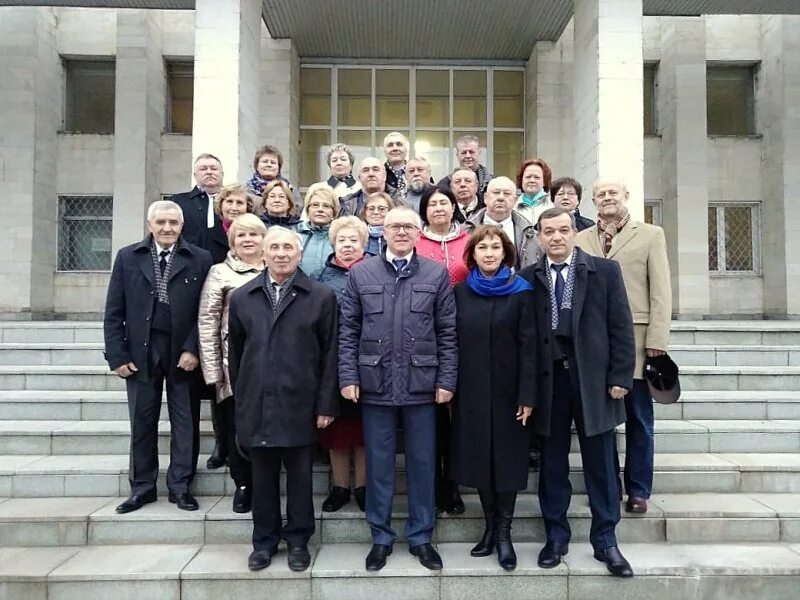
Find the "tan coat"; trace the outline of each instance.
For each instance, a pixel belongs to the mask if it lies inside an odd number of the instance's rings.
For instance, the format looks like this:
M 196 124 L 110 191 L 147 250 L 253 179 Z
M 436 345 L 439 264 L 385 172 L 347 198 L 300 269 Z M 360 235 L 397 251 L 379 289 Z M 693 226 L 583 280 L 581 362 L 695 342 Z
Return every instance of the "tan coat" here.
M 659 227 L 631 220 L 613 240 L 612 248 L 607 258 L 617 261 L 620 265 L 633 318 L 637 358 L 634 378 L 642 379 L 646 348 L 668 351 L 672 305 L 670 270 L 668 261 L 664 231 Z M 603 257 L 597 225 L 578 233 L 575 243 L 586 252 L 594 256 Z
M 200 359 L 203 376 L 208 385 L 217 384 L 217 403 L 233 395 L 228 374 L 228 316 L 230 295 L 232 291 L 246 283 L 262 272 L 264 267 L 258 268 L 253 267 L 236 258 L 229 252 L 225 262 L 212 266 L 202 289 L 198 316 L 199 346 Z

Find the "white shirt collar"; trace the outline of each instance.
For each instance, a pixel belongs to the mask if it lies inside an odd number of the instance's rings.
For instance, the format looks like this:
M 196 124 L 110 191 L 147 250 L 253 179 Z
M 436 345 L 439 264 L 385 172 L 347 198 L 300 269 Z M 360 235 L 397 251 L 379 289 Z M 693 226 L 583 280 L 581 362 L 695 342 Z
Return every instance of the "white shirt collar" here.
M 414 252 L 413 248 L 408 254 L 402 256 L 398 256 L 394 254 L 387 248 L 386 253 L 386 260 L 394 267 L 392 261 L 400 259 L 405 259 L 410 262 Z
M 572 260 L 574 251 L 573 250 L 566 258 L 562 263 L 554 263 L 548 256 L 547 261 L 548 265 L 548 269 L 552 269 L 552 265 L 555 264 L 564 264 L 568 266 L 570 265 Z
M 167 259 L 171 258 L 171 256 L 173 253 L 175 249 L 175 244 L 168 248 L 162 247 L 159 243 L 154 240 L 154 242 L 156 249 L 158 255 L 159 253 L 159 256 L 162 251 L 166 250 L 170 253 L 167 257 Z
M 504 227 L 509 224 L 513 224 L 512 219 L 513 214 L 508 217 L 502 221 L 496 221 L 489 216 L 488 211 L 484 216 L 484 223 L 497 226 Z

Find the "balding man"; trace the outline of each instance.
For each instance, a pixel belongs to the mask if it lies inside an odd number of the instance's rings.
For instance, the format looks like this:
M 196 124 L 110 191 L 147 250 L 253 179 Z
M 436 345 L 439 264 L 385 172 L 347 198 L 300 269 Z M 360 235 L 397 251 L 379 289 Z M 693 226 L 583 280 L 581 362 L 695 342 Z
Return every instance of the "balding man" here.
M 385 191 L 386 187 L 386 171 L 379 159 L 372 157 L 367 157 L 362 160 L 359 166 L 358 174 L 358 178 L 361 185 L 361 189 L 340 199 L 340 207 L 339 216 L 350 216 L 348 215 L 360 216 L 367 198 L 372 194 Z
M 456 388 L 458 355 L 455 325 L 455 302 L 447 269 L 437 262 L 418 256 L 414 249 L 420 235 L 421 221 L 419 214 L 407 207 L 397 207 L 387 213 L 383 226 L 386 248 L 383 254 L 368 259 L 350 270 L 347 287 L 341 301 L 341 325 L 339 335 L 339 380 L 342 395 L 347 399 L 361 403 L 367 468 L 366 517 L 372 533 L 373 546 L 366 560 L 367 571 L 383 569 L 397 536 L 391 526 L 395 476 L 395 443 L 398 426 L 402 423 L 404 434 L 408 496 L 408 515 L 406 533 L 410 551 L 427 568 L 439 571 L 442 567 L 441 558 L 431 544 L 436 512 L 434 486 L 436 446 L 436 404 L 448 403 Z
M 485 206 L 482 200 L 477 196 L 478 188 L 478 179 L 476 174 L 472 169 L 459 167 L 452 173 L 450 189 L 454 194 L 461 210 L 465 217 L 469 218 L 474 214 Z
M 384 165 L 386 172 L 386 190 L 392 197 L 395 202 L 403 202 L 407 191 L 407 183 L 406 162 L 409 151 L 409 143 L 407 138 L 396 130 L 387 134 L 383 141 L 383 148 L 386 161 Z
M 480 138 L 471 134 L 463 136 L 456 141 L 456 157 L 460 168 L 466 168 L 472 170 L 475 174 L 478 182 L 477 197 L 482 203 L 489 181 L 494 177 L 485 166 L 480 163 L 481 157 L 480 142 Z M 447 176 L 438 182 L 437 186 L 442 187 L 451 188 L 451 176 Z
M 229 327 L 229 373 L 236 400 L 236 431 L 240 445 L 249 449 L 252 466 L 253 551 L 248 562 L 250 570 L 261 570 L 269 565 L 281 539 L 287 541 L 289 569 L 304 571 L 310 564 L 308 542 L 315 530 L 314 509 L 312 498 L 312 461 L 317 428 L 327 428 L 338 410 L 337 353 L 337 304 L 334 292 L 327 286 L 312 280 L 298 268 L 302 252 L 300 238 L 287 228 L 272 227 L 264 238 L 266 270 L 233 293 L 230 300 Z M 282 527 L 279 482 L 282 462 L 287 472 L 287 523 Z
M 172 201 L 156 201 L 148 208 L 147 219 L 149 233 L 144 240 L 121 249 L 115 259 L 108 288 L 104 324 L 105 356 L 110 368 L 125 380 L 129 407 L 131 434 L 129 478 L 131 496 L 116 508 L 117 513 L 132 512 L 157 499 L 156 483 L 159 470 L 158 455 L 158 426 L 163 390 L 166 386 L 170 425 L 170 462 L 167 474 L 168 499 L 183 510 L 197 510 L 198 504 L 189 489 L 195 473 L 198 455 L 200 401 L 196 391 L 202 380 L 199 365 L 197 318 L 201 289 L 213 261 L 210 252 L 183 240 L 184 217 L 181 208 Z
M 423 157 L 418 157 L 410 159 L 406 166 L 406 175 L 407 187 L 404 200 L 405 204 L 418 212 L 420 204 L 421 197 L 426 188 L 431 184 L 431 166 L 427 159 Z
M 512 210 L 516 200 L 516 186 L 509 178 L 502 176 L 493 179 L 488 183 L 485 199 L 486 206 L 471 216 L 465 224 L 469 231 L 482 224 L 494 225 L 502 228 L 517 249 L 517 269 L 525 267 L 535 263 L 541 257 L 541 249 L 538 243 L 534 226 L 521 215 Z
M 633 318 L 636 347 L 636 363 L 633 388 L 625 398 L 626 418 L 626 440 L 624 485 L 627 496 L 626 511 L 634 513 L 645 513 L 652 488 L 654 461 L 654 423 L 653 400 L 644 376 L 645 358 L 665 354 L 668 348 L 671 317 L 671 279 L 664 233 L 662 228 L 630 219 L 627 207 L 629 193 L 623 181 L 615 178 L 600 178 L 593 185 L 593 201 L 597 209 L 598 220 L 597 224 L 579 233 L 576 239 L 576 244 L 589 254 L 614 260 L 620 265 Z

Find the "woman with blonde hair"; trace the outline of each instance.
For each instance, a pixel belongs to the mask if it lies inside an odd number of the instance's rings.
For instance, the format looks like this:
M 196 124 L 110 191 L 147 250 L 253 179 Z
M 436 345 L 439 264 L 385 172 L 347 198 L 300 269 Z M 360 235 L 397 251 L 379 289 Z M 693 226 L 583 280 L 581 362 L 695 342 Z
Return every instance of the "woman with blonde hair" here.
M 310 186 L 305 196 L 305 207 L 308 219 L 299 224 L 297 230 L 303 241 L 303 252 L 300 267 L 307 274 L 311 274 L 323 268 L 328 257 L 333 251 L 333 247 L 329 237 L 329 228 L 338 209 L 338 200 L 332 188 L 326 183 L 315 183 Z
M 365 510 L 366 492 L 365 482 L 366 472 L 363 432 L 359 405 L 350 401 L 340 400 L 340 416 L 327 428 L 320 431 L 320 444 L 330 452 L 331 474 L 332 484 L 330 494 L 323 504 L 323 510 L 327 512 L 337 511 L 350 500 L 350 458 L 352 454 L 354 466 L 354 494 L 357 504 L 361 510 Z M 339 302 L 346 288 L 350 269 L 365 258 L 364 250 L 369 236 L 366 224 L 356 216 L 347 216 L 336 219 L 331 223 L 329 231 L 330 240 L 334 247 L 334 253 L 329 256 L 324 267 L 311 277 L 330 286 L 335 292 Z
M 228 230 L 230 250 L 225 261 L 213 266 L 208 274 L 202 290 L 198 316 L 200 362 L 205 382 L 216 387 L 216 398 L 218 423 L 226 441 L 228 460 L 231 476 L 236 486 L 233 502 L 233 511 L 239 513 L 250 511 L 252 476 L 249 463 L 240 455 L 236 447 L 235 416 L 235 404 L 228 371 L 228 312 L 231 292 L 249 281 L 265 269 L 263 244 L 267 229 L 260 219 L 252 214 L 243 214 L 232 221 Z

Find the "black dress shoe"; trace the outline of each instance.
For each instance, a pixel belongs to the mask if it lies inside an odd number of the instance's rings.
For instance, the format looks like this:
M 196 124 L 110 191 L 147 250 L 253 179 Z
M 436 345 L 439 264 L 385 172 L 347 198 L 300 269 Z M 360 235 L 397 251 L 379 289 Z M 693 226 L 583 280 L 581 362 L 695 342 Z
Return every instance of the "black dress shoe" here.
M 307 545 L 301 545 L 299 546 L 290 546 L 288 549 L 287 563 L 290 569 L 297 572 L 306 570 L 309 567 L 311 559 Z
M 356 487 L 353 492 L 357 504 L 359 508 L 362 512 L 365 512 L 366 502 L 366 489 L 365 485 L 360 487 Z
M 250 488 L 245 486 L 241 486 L 236 489 L 233 497 L 232 506 L 233 512 L 241 514 L 249 512 L 251 509 L 251 495 Z
M 450 491 L 446 500 L 446 505 L 445 509 L 448 514 L 453 515 L 462 515 L 465 511 L 465 506 L 461 497 L 457 483 L 451 483 Z
M 169 492 L 168 499 L 170 503 L 176 504 L 179 509 L 187 511 L 193 511 L 198 509 L 198 504 L 195 498 L 191 494 L 187 493 L 174 494 L 173 492 Z
M 417 557 L 422 565 L 430 570 L 440 570 L 444 567 L 440 556 L 430 543 L 427 543 L 409 548 L 409 552 L 413 555 Z
M 561 562 L 563 556 L 568 554 L 568 544 L 560 544 L 551 542 L 547 542 L 540 552 L 538 558 L 537 562 L 540 567 L 548 569 L 558 566 Z
M 366 571 L 379 571 L 385 566 L 387 558 L 393 551 L 392 546 L 377 544 L 374 543 L 366 559 Z
M 639 514 L 643 514 L 647 512 L 648 508 L 647 499 L 641 497 L 629 496 L 627 501 L 625 507 L 626 512 Z
M 155 502 L 157 499 L 157 493 L 154 491 L 140 495 L 134 494 L 116 507 L 116 513 L 123 514 L 135 511 L 139 509 L 146 504 Z
M 339 510 L 349 502 L 350 498 L 350 489 L 338 486 L 334 486 L 330 491 L 329 495 L 323 503 L 322 508 L 324 512 L 335 512 Z
M 256 571 L 261 570 L 267 567 L 271 564 L 271 559 L 274 553 L 273 551 L 259 550 L 254 550 L 250 555 L 248 559 L 248 568 L 252 571 Z
M 595 559 L 606 564 L 608 571 L 616 577 L 629 578 L 634 576 L 632 568 L 630 564 L 620 552 L 617 546 L 599 550 L 595 549 L 594 554 Z

